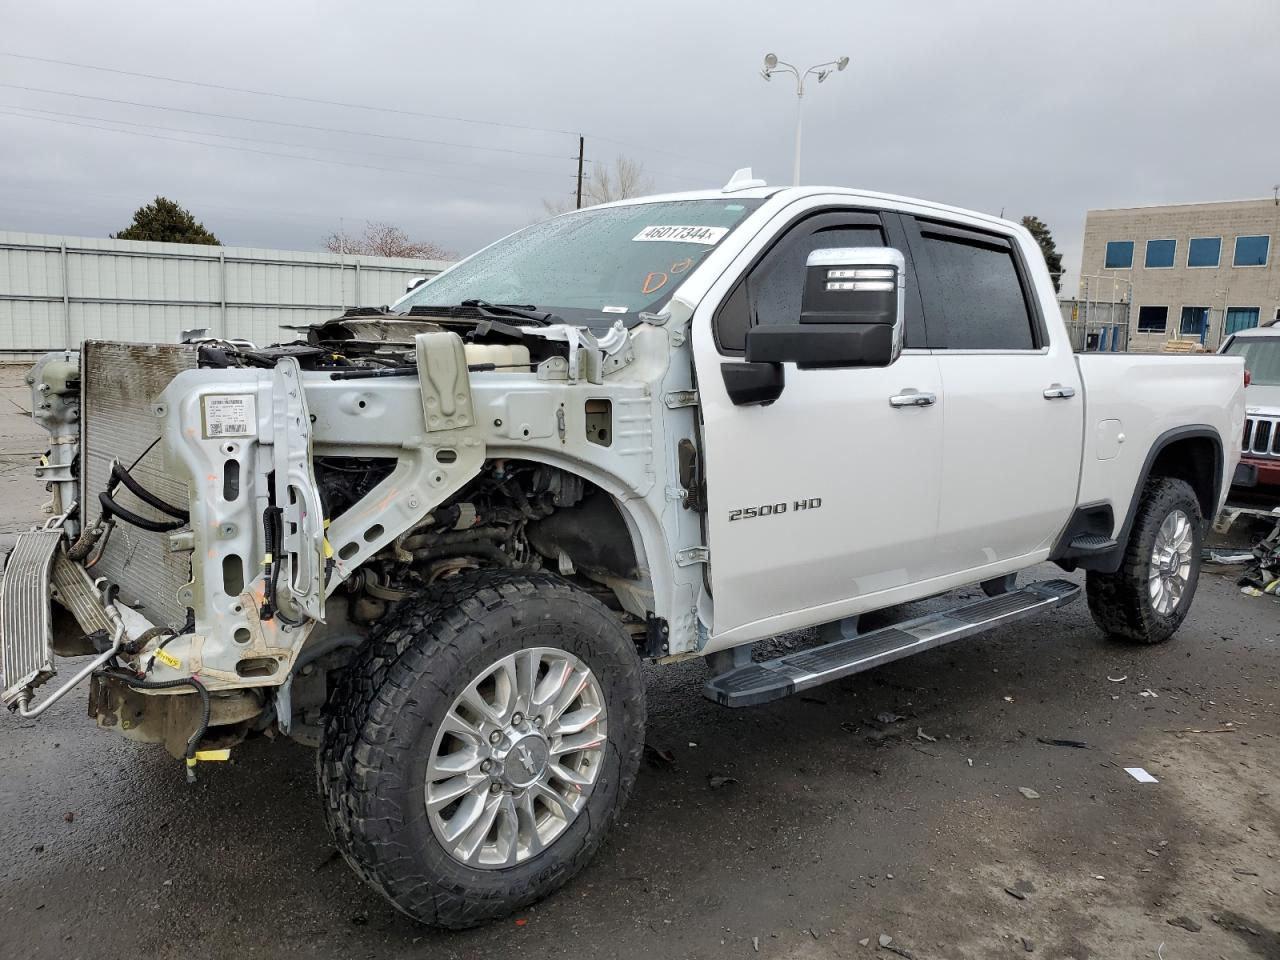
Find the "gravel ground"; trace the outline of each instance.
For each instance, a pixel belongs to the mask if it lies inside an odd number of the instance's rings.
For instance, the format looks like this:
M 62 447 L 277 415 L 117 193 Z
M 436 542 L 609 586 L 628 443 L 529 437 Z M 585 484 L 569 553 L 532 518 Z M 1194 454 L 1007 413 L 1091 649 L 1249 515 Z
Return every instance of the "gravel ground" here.
M 1204 575 L 1190 618 L 1173 642 L 1155 649 L 1118 646 L 1099 636 L 1083 603 L 765 707 L 729 712 L 701 699 L 702 664 L 648 669 L 651 754 L 622 823 L 591 866 L 559 894 L 521 915 L 472 932 L 445 934 L 420 927 L 394 913 L 331 854 L 315 797 L 312 752 L 293 743 L 255 739 L 234 751 L 232 763 L 206 766 L 195 788 L 162 748 L 126 742 L 86 721 L 83 695 L 71 695 L 36 724 L 0 715 L 0 955 L 30 958 L 377 957 L 871 958 L 1189 958 L 1280 958 L 1280 785 L 1277 780 L 1280 609 L 1273 600 L 1242 597 L 1227 570 Z M 41 437 L 23 417 L 0 414 L 0 550 L 38 515 L 43 496 L 29 473 Z M 13 370 L 0 371 L 0 406 L 29 405 Z M 1143 766 L 1160 782 L 1140 785 L 1122 768 Z M 1049 739 L 1085 741 L 1087 749 L 1047 744 Z M 874 719 L 887 711 L 903 718 L 887 725 Z M 713 791 L 710 777 L 735 778 Z M 925 604 L 892 612 L 917 615 Z M 808 642 L 799 634 L 774 644 Z

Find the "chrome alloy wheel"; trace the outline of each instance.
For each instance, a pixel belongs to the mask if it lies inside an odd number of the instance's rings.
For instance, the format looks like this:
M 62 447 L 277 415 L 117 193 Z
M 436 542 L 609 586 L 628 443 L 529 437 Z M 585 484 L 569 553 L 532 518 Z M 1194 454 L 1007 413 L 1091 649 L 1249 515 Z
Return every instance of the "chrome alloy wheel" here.
M 585 663 L 567 651 L 540 647 L 516 651 L 490 666 L 458 696 L 446 714 L 432 748 L 426 774 L 425 801 L 430 824 L 441 845 L 456 860 L 470 867 L 492 869 L 514 866 L 539 853 L 562 834 L 584 808 L 601 771 L 607 737 L 605 700 L 600 684 Z
M 1148 578 L 1148 589 L 1152 605 L 1157 613 L 1168 616 L 1177 608 L 1190 580 L 1194 537 L 1191 522 L 1182 510 L 1174 510 L 1165 518 L 1157 532 L 1153 545 Z

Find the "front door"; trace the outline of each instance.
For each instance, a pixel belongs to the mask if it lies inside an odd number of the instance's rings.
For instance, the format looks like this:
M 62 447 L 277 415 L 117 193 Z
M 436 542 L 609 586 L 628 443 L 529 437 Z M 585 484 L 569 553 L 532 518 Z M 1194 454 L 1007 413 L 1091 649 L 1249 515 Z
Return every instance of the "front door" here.
M 694 352 L 699 385 L 708 490 L 707 527 L 715 636 L 735 632 L 735 639 L 753 639 L 789 626 L 786 619 L 816 622 L 842 615 L 831 607 L 849 599 L 926 579 L 932 571 L 940 481 L 942 421 L 937 405 L 891 405 L 890 398 L 916 393 L 939 397 L 941 386 L 937 361 L 924 349 L 921 310 L 909 261 L 904 353 L 886 368 L 800 370 L 785 363 L 785 386 L 779 399 L 766 406 L 734 406 L 725 389 L 720 364 L 741 361 L 746 331 L 750 325 L 798 322 L 806 258 L 815 249 L 886 245 L 899 229 L 897 218 L 875 212 L 825 209 L 798 218 L 794 211 L 779 217 L 793 224 L 775 240 L 782 225 L 768 227 L 705 299 L 694 321 Z

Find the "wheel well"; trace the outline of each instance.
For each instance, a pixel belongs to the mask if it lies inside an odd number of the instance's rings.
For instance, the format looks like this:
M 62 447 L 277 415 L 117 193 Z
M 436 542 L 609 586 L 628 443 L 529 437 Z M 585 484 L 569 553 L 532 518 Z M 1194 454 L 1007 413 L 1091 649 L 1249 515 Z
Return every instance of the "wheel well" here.
M 1178 479 L 1187 482 L 1197 496 L 1204 520 L 1211 523 L 1216 509 L 1221 479 L 1221 450 L 1219 442 L 1215 438 L 1205 435 L 1197 435 L 1175 439 L 1159 450 L 1147 474 L 1147 479 L 1162 477 Z
M 369 624 L 381 618 L 389 604 L 408 597 L 437 581 L 467 570 L 495 567 L 516 571 L 551 570 L 591 593 L 620 613 L 625 612 L 642 626 L 653 602 L 643 542 L 621 503 L 611 493 L 589 479 L 556 466 L 512 457 L 487 460 L 477 475 L 460 490 L 437 506 L 418 526 L 406 531 L 367 561 L 350 584 L 352 620 Z

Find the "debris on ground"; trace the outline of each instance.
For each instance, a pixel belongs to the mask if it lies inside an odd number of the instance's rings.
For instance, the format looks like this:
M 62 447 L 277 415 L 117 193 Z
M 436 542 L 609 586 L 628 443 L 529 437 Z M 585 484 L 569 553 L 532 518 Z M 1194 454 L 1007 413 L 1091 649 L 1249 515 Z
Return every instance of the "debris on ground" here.
M 906 960 L 915 960 L 914 954 L 909 950 L 893 943 L 893 938 L 882 933 L 879 938 L 879 945 L 882 949 L 899 956 L 906 958 Z
M 676 762 L 676 756 L 669 750 L 655 746 L 646 742 L 644 746 L 644 753 L 645 759 L 655 766 L 673 766 Z
M 708 775 L 708 784 L 711 790 L 719 789 L 730 784 L 736 784 L 740 782 L 738 778 L 722 775 Z
M 1111 682 L 1117 683 L 1126 681 L 1129 677 L 1127 675 L 1123 675 L 1118 677 L 1113 677 L 1108 674 L 1107 679 Z
M 870 942 L 870 938 L 863 938 L 858 941 L 860 946 L 864 947 L 868 946 Z
M 1032 800 L 1040 799 L 1041 795 L 1033 789 L 1028 787 L 1019 787 L 1018 792 L 1022 794 L 1026 798 Z
M 876 715 L 874 719 L 877 723 L 887 726 L 897 723 L 906 718 L 905 717 L 888 711 L 884 711 Z
M 1135 780 L 1140 783 L 1159 783 L 1158 779 L 1141 767 L 1127 767 L 1123 770 L 1130 775 Z
M 1253 552 L 1219 548 L 1207 548 L 1202 551 L 1202 563 L 1230 565 L 1248 563 L 1255 558 Z
M 1012 887 L 1005 887 L 1004 890 L 1007 894 L 1016 899 L 1022 901 L 1026 900 L 1026 895 L 1022 892 Z
M 1020 939 L 1025 952 L 1029 953 L 1034 952 L 1034 942 L 1024 935 Z
M 1159 694 L 1148 688 L 1140 692 L 1139 696 L 1147 698 L 1158 698 Z
M 1088 749 L 1088 745 L 1085 741 L 1070 739 L 1049 738 L 1043 737 L 1037 737 L 1038 742 L 1045 745 L 1083 749 Z
M 74 812 L 68 811 L 63 814 L 63 820 L 67 823 L 72 823 L 75 818 Z
M 1210 914 L 1210 920 L 1227 931 L 1234 932 L 1241 932 L 1256 937 L 1260 935 L 1259 931 L 1250 925 L 1242 922 L 1235 914 L 1228 915 Z
M 932 743 L 937 743 L 937 738 L 929 735 L 924 732 L 922 727 L 918 727 L 916 735 L 918 739 Z
M 1277 522 L 1269 534 L 1255 545 L 1251 553 L 1245 561 L 1249 564 L 1237 582 L 1244 594 L 1251 596 L 1275 595 L 1280 588 L 1280 522 Z M 1217 551 L 1224 554 L 1229 551 Z M 1220 560 L 1211 562 L 1227 562 Z M 1204 559 L 1210 559 L 1202 554 Z
M 754 936 L 752 938 L 752 944 L 754 952 L 759 953 L 759 938 Z
M 1181 915 L 1167 920 L 1167 924 L 1176 927 L 1178 927 L 1192 933 L 1199 933 L 1202 929 L 1202 925 L 1186 915 Z

